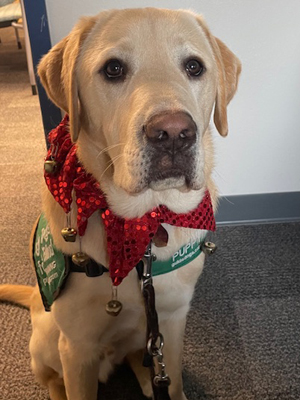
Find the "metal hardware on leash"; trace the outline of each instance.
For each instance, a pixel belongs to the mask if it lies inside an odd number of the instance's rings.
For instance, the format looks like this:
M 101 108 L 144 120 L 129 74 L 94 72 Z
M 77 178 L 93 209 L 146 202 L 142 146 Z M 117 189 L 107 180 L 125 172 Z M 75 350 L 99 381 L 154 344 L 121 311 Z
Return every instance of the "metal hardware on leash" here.
M 155 255 L 151 253 L 151 242 L 150 242 L 145 251 L 143 258 L 143 263 L 144 265 L 142 277 L 142 289 L 148 284 L 152 284 L 153 280 L 152 279 L 152 261 L 154 261 L 156 260 L 156 256 Z
M 163 359 L 163 355 L 162 351 L 164 344 L 164 340 L 163 336 L 160 332 L 158 337 L 159 341 L 159 345 L 157 347 L 156 345 L 153 341 L 152 337 L 149 338 L 147 345 L 147 350 L 150 356 L 157 359 L 158 369 L 158 373 L 154 376 L 153 381 L 153 383 L 157 386 L 169 386 L 171 381 L 168 375 L 165 371 L 166 366 Z
M 147 323 L 147 351 L 144 358 L 144 365 L 150 367 L 154 400 L 170 400 L 168 392 L 168 387 L 171 381 L 165 370 L 166 366 L 163 358 L 163 354 L 162 350 L 164 345 L 164 340 L 163 335 L 159 332 L 158 319 L 157 313 L 155 307 L 155 294 L 153 286 L 152 273 L 152 262 L 156 259 L 155 255 L 151 254 L 151 242 L 150 242 L 145 252 L 143 259 L 144 265 L 142 279 L 142 291 L 145 303 Z M 156 362 L 158 371 L 155 373 L 154 359 Z

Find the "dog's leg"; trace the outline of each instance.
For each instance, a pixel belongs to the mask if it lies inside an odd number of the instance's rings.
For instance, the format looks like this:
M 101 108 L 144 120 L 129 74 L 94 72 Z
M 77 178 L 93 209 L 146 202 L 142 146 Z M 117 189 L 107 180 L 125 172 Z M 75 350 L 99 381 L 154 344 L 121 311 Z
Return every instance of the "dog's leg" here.
M 48 388 L 50 397 L 51 400 L 67 400 L 63 379 L 59 377 L 58 373 L 51 368 L 36 362 L 36 360 L 32 360 L 31 363 L 32 369 L 37 381 L 42 385 Z
M 57 377 L 58 378 L 54 378 L 48 381 L 47 385 L 49 390 L 50 399 L 53 400 L 67 400 L 64 384 L 63 380 Z
M 135 374 L 144 395 L 145 396 L 150 399 L 152 398 L 152 388 L 150 378 L 150 370 L 142 365 L 143 360 L 144 350 L 140 350 L 140 351 L 127 355 L 126 357 L 129 363 L 131 368 Z
M 61 360 L 63 368 L 64 381 L 68 400 L 96 400 L 97 398 L 99 367 L 99 356 L 97 350 L 91 345 L 83 343 L 74 343 L 61 334 L 59 341 L 59 348 Z

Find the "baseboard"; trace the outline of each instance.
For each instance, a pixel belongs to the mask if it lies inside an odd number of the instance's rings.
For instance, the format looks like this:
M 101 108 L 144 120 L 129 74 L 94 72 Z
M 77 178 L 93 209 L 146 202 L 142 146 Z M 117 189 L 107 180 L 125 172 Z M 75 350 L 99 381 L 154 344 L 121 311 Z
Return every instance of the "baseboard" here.
M 217 225 L 253 224 L 262 223 L 291 222 L 300 221 L 300 192 L 288 192 L 286 193 L 274 193 L 245 195 L 240 195 L 221 197 L 218 210 L 216 216 Z

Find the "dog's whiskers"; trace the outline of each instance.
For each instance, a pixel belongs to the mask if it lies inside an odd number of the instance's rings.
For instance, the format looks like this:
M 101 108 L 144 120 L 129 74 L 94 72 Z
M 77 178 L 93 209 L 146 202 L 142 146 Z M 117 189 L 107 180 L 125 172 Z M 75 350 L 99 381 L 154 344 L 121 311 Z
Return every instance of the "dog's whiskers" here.
M 126 144 L 122 142 L 120 143 L 108 146 L 101 150 L 98 154 L 96 158 L 98 159 L 103 153 L 107 152 L 112 149 L 119 146 Z
M 111 160 L 108 165 L 105 169 L 101 175 L 99 179 L 100 182 L 102 178 L 105 174 L 108 169 L 113 166 L 113 164 L 121 158 L 124 154 L 122 153 L 116 156 L 112 159 Z

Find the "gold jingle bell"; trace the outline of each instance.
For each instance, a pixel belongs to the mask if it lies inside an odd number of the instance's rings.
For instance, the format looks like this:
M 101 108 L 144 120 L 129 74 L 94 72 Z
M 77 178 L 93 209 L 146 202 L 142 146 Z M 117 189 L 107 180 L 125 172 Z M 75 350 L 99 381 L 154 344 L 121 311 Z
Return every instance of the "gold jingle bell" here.
M 78 252 L 72 255 L 72 259 L 73 263 L 77 265 L 78 266 L 83 267 L 87 266 L 90 261 L 90 260 L 89 256 L 85 253 L 81 252 Z
M 118 316 L 122 309 L 122 304 L 120 301 L 116 300 L 110 300 L 106 305 L 106 310 L 107 314 L 111 315 L 112 316 Z
M 209 255 L 211 255 L 215 253 L 217 249 L 217 246 L 212 242 L 206 242 L 201 246 L 201 250 L 202 250 L 204 254 Z
M 46 160 L 44 164 L 44 169 L 46 173 L 51 174 L 55 174 L 57 172 L 58 168 L 58 163 L 54 160 Z
M 76 240 L 77 231 L 74 228 L 68 227 L 64 228 L 61 231 L 62 236 L 66 242 L 75 242 Z

